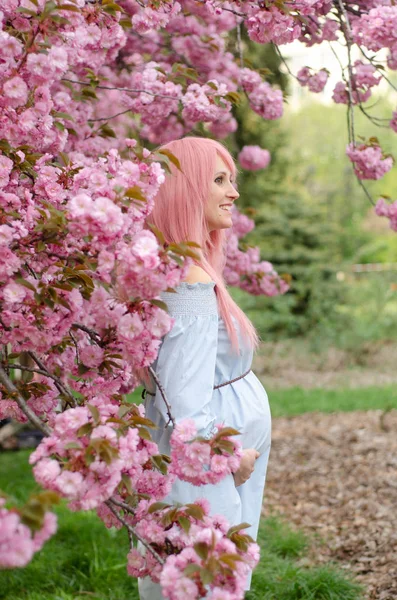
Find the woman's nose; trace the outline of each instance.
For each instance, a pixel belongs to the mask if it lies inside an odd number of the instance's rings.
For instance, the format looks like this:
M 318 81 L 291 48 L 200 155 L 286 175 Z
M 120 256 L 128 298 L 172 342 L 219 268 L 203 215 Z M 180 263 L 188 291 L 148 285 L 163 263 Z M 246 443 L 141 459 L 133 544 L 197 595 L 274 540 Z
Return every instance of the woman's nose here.
M 239 194 L 237 190 L 231 182 L 229 182 L 229 189 L 227 193 L 227 196 L 232 199 L 233 199 L 233 201 L 238 199 L 239 198 Z

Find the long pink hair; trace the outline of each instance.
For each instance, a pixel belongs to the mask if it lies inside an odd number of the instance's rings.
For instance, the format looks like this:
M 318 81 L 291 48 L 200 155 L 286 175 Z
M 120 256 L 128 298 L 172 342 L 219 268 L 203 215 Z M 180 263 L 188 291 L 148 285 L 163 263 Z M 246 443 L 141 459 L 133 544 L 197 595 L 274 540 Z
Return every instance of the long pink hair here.
M 179 159 L 181 171 L 171 164 L 172 174 L 167 176 L 156 197 L 154 209 L 147 220 L 163 233 L 167 243 L 179 243 L 185 241 L 193 241 L 201 245 L 199 266 L 203 268 L 216 284 L 216 291 L 220 315 L 225 324 L 233 347 L 238 350 L 238 338 L 233 322 L 233 317 L 236 319 L 243 339 L 253 348 L 257 347 L 258 337 L 254 326 L 230 296 L 223 278 L 223 271 L 226 260 L 226 230 L 209 230 L 206 222 L 204 209 L 210 194 L 210 188 L 214 173 L 216 158 L 218 154 L 235 177 L 236 168 L 232 157 L 223 145 L 211 139 L 194 137 L 187 137 L 171 142 L 159 148 L 168 150 Z

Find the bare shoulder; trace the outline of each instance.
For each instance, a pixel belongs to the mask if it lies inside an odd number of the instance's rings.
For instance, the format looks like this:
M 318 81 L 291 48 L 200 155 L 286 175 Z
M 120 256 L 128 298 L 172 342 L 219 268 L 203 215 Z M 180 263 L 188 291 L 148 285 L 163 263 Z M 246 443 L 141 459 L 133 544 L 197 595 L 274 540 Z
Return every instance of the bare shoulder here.
M 199 282 L 204 283 L 210 283 L 212 280 L 210 276 L 209 276 L 204 269 L 197 265 L 192 265 L 189 270 L 187 275 L 184 280 L 187 283 L 195 283 Z

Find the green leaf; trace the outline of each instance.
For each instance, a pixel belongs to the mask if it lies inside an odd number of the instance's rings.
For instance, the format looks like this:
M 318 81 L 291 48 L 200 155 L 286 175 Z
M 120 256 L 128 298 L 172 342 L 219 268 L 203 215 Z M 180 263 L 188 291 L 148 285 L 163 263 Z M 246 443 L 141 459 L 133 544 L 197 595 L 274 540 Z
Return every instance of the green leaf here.
M 227 533 L 228 538 L 230 535 L 243 529 L 246 529 L 250 527 L 251 526 L 249 523 L 243 522 L 243 523 L 230 527 Z
M 189 576 L 201 571 L 201 567 L 197 564 L 196 564 L 190 563 L 192 564 L 188 564 L 184 569 L 184 574 L 189 577 Z
M 31 290 L 32 291 L 36 292 L 36 289 L 34 285 L 28 281 L 21 277 L 17 277 L 15 280 L 17 283 Z
M 80 445 L 76 442 L 69 442 L 65 444 L 64 448 L 67 449 L 81 449 L 81 445 Z
M 208 556 L 209 550 L 208 545 L 204 542 L 198 542 L 194 544 L 194 549 L 197 554 L 202 560 L 206 560 Z
M 81 90 L 81 93 L 84 98 L 98 99 L 96 94 L 94 90 L 90 88 L 86 87 Z
M 207 568 L 203 568 L 201 571 L 200 576 L 201 576 L 201 580 L 204 585 L 208 585 L 209 584 L 213 581 L 214 577 L 213 573 L 208 569 Z
M 216 438 L 218 438 L 228 436 L 241 435 L 241 432 L 231 427 L 225 427 L 218 431 L 218 432 L 215 437 Z
M 160 308 L 165 311 L 168 311 L 167 304 L 161 300 L 153 299 L 150 302 L 151 304 L 156 306 Z
M 127 189 L 124 193 L 126 197 L 135 199 L 144 202 L 148 201 L 147 200 L 145 196 L 144 196 L 140 187 L 136 185 Z
M 239 105 L 241 102 L 241 97 L 239 93 L 238 92 L 230 91 L 225 96 L 225 98 L 235 105 Z
M 100 421 L 100 414 L 98 409 L 96 406 L 89 404 L 86 405 L 90 412 L 93 418 L 95 424 L 98 424 Z
M 158 154 L 162 154 L 166 156 L 170 161 L 173 165 L 174 164 L 179 171 L 183 172 L 181 168 L 179 160 L 170 150 L 166 149 L 162 149 L 158 151 Z
M 198 520 L 202 520 L 204 516 L 204 513 L 203 508 L 196 504 L 190 503 L 186 505 L 187 509 L 186 507 L 185 511 L 188 515 L 193 517 Z
M 54 111 L 53 116 L 57 117 L 58 118 L 62 118 L 67 120 L 74 121 L 74 117 L 69 114 L 61 111 Z M 62 154 L 64 153 L 59 153 Z
M 79 363 L 78 368 L 78 373 L 79 375 L 83 375 L 90 371 L 90 368 L 86 366 L 82 363 Z
M 171 505 L 163 502 L 155 502 L 149 507 L 148 512 L 150 514 L 164 509 L 165 508 L 170 508 Z
M 131 479 L 127 474 L 123 473 L 121 477 L 122 481 L 124 484 L 129 494 L 132 494 L 133 492 Z
M 241 562 L 243 560 L 238 554 L 226 553 L 219 556 L 219 561 L 222 562 L 234 570 L 236 567 L 236 562 L 239 561 Z
M 63 131 L 65 130 L 65 126 L 63 125 L 64 124 L 58 121 L 54 121 L 53 124 L 58 130 Z
M 138 429 L 139 436 L 143 439 L 148 440 L 146 441 L 151 441 L 151 437 L 149 432 L 147 429 L 140 427 L 136 428 Z
M 180 516 L 178 519 L 178 521 L 184 531 L 188 534 L 190 530 L 191 524 L 188 518 L 184 516 Z
M 154 234 L 158 240 L 161 245 L 164 245 L 166 242 L 164 235 L 157 227 L 150 223 L 148 223 L 148 226 Z
M 115 138 L 117 137 L 115 131 L 106 123 L 102 125 L 101 126 L 99 130 L 100 134 L 102 137 L 111 138 Z
M 81 12 L 81 9 L 74 5 L 70 4 L 61 4 L 63 5 L 58 5 L 58 10 L 66 10 L 74 12 Z
M 91 433 L 93 427 L 91 423 L 86 423 L 79 428 L 76 433 L 77 437 L 82 437 Z

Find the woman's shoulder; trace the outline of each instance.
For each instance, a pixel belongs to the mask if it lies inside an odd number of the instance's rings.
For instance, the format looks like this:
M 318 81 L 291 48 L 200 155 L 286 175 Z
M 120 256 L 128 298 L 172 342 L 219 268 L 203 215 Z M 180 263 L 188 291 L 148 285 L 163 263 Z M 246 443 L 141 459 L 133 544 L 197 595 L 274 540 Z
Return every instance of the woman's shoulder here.
M 183 281 L 183 282 L 188 284 L 203 283 L 207 284 L 208 283 L 212 283 L 213 281 L 206 271 L 201 267 L 197 265 L 192 265 Z
M 215 290 L 215 283 L 207 273 L 199 266 L 193 264 L 184 280 L 175 287 L 174 292 L 161 292 L 161 299 L 166 303 L 169 311 L 172 316 L 183 315 L 187 315 L 191 317 L 198 316 L 218 316 L 217 300 Z

